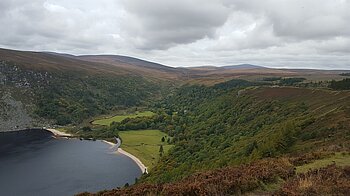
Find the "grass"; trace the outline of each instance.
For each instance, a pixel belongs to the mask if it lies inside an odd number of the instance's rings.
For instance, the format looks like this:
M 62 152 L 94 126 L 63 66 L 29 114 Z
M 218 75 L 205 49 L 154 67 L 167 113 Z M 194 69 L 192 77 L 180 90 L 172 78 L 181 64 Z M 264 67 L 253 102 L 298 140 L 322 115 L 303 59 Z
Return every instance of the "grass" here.
M 148 116 L 153 116 L 154 114 L 153 112 L 149 111 L 146 111 L 142 112 L 138 112 L 134 114 L 123 115 L 119 115 L 108 118 L 100 119 L 93 121 L 92 124 L 97 125 L 101 125 L 108 126 L 113 122 L 120 122 L 125 119 L 128 118 L 132 118 Z
M 119 132 L 119 136 L 121 137 L 122 141 L 122 149 L 132 154 L 137 157 L 150 169 L 155 166 L 158 161 L 160 156 L 159 153 L 160 145 L 163 145 L 164 153 L 166 153 L 174 145 L 169 145 L 166 141 L 169 136 L 166 134 L 158 130 L 140 130 L 136 131 L 123 131 Z M 165 142 L 161 142 L 161 137 L 166 137 Z
M 334 163 L 338 166 L 350 166 L 350 154 L 348 153 L 336 153 L 335 155 L 327 158 L 316 160 L 314 162 L 297 167 L 296 170 L 297 173 L 304 173 L 310 170 L 311 169 L 318 169 Z

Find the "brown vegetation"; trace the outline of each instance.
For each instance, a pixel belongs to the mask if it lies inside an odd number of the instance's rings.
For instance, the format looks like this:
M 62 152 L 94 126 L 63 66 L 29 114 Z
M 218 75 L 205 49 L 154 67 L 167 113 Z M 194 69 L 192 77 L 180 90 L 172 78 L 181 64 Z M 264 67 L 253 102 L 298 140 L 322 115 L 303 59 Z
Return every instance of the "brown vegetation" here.
M 82 193 L 77 196 L 117 196 L 132 195 L 136 196 L 147 195 L 242 195 L 274 195 L 278 196 L 297 195 L 350 195 L 350 166 L 340 167 L 334 164 L 318 169 L 311 170 L 305 173 L 295 174 L 295 166 L 311 162 L 318 159 L 323 159 L 334 154 L 333 152 L 315 152 L 302 155 L 298 157 L 284 158 L 269 158 L 257 161 L 249 164 L 233 167 L 228 167 L 195 174 L 180 181 L 172 183 L 158 184 L 141 183 L 131 186 L 107 191 L 103 191 L 95 194 L 87 193 Z
M 159 184 L 138 184 L 129 188 L 117 189 L 109 191 L 105 191 L 95 194 L 96 195 L 100 196 L 123 195 L 221 195 L 242 194 L 260 188 L 265 184 L 273 183 L 280 179 L 287 179 L 295 174 L 293 165 L 286 159 L 266 159 L 250 164 L 241 166 L 224 168 L 196 174 L 175 183 Z M 94 194 L 87 193 L 83 193 L 79 196 L 89 196 Z
M 334 164 L 323 168 L 310 171 L 304 174 L 299 174 L 293 178 L 287 181 L 283 186 L 276 194 L 281 196 L 288 195 L 350 195 L 350 166 L 344 168 L 338 167 Z
M 317 152 L 307 153 L 300 156 L 292 157 L 289 160 L 292 164 L 296 166 L 300 166 L 306 164 L 307 164 L 315 160 L 316 160 L 328 157 L 335 154 L 334 152 L 327 152 L 319 151 L 321 152 Z

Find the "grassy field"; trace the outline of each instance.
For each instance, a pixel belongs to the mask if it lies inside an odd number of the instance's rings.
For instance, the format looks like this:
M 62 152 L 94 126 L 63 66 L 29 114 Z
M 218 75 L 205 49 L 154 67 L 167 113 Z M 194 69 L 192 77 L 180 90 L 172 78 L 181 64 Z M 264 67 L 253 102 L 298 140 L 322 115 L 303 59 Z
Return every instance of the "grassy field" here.
M 133 118 L 147 116 L 153 116 L 154 114 L 153 112 L 149 111 L 143 111 L 145 112 L 140 112 L 133 114 L 123 115 L 119 115 L 108 118 L 101 119 L 93 121 L 92 124 L 97 125 L 103 125 L 108 126 L 113 122 L 120 122 L 125 119 L 128 118 Z
M 296 170 L 297 173 L 304 173 L 310 170 L 311 169 L 316 169 L 321 168 L 334 163 L 339 166 L 350 166 L 350 154 L 348 153 L 336 153 L 335 155 L 328 158 L 321 159 L 319 160 L 315 160 L 314 162 L 297 167 Z
M 158 130 L 139 130 L 137 131 L 123 131 L 119 132 L 119 136 L 120 136 L 122 140 L 122 144 L 121 148 L 137 157 L 150 169 L 155 166 L 159 158 L 159 153 L 160 145 L 163 145 L 164 153 L 165 153 L 174 145 L 168 145 L 166 141 L 168 137 L 168 135 Z M 166 138 L 165 142 L 161 142 L 162 137 Z

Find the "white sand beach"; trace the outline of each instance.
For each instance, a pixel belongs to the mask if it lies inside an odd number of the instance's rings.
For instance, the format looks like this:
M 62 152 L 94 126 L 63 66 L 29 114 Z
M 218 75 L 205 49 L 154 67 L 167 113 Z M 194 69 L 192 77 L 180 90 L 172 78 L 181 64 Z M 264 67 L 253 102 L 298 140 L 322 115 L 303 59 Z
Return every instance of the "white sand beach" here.
M 118 145 L 116 153 L 119 153 L 129 157 L 130 158 L 138 165 L 142 172 L 143 174 L 144 172 L 148 173 L 147 167 L 136 157 L 133 155 L 125 151 L 121 148 L 119 146 L 121 145 Z M 101 141 L 104 142 L 112 146 L 112 148 L 117 146 L 117 144 L 107 141 L 103 140 Z M 121 141 L 119 140 L 118 140 L 119 142 Z
M 71 134 L 67 133 L 54 129 L 50 129 L 52 128 L 49 129 L 45 129 L 51 132 L 56 136 L 64 137 L 68 137 L 73 136 Z

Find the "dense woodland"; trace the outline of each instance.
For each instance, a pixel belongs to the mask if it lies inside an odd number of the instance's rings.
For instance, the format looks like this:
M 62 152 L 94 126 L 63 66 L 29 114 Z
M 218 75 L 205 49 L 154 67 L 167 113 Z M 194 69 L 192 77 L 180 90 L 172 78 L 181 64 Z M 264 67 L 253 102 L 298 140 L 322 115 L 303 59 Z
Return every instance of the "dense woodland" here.
M 340 81 L 331 81 L 331 82 L 329 87 L 336 90 L 350 90 L 350 78 L 346 78 L 348 79 L 344 79 Z
M 153 110 L 158 114 L 154 116 L 132 119 L 126 119 L 119 123 L 112 123 L 111 127 L 114 131 L 132 129 L 158 128 L 164 131 L 173 137 L 172 141 L 175 145 L 170 151 L 149 174 L 145 175 L 132 187 L 101 192 L 96 195 L 130 195 L 159 194 L 164 195 L 181 194 L 185 195 L 218 194 L 243 194 L 241 193 L 286 195 L 301 194 L 338 194 L 342 195 L 350 191 L 349 182 L 349 167 L 343 168 L 335 165 L 306 173 L 296 174 L 294 168 L 329 156 L 336 151 L 349 152 L 350 142 L 350 103 L 348 92 L 335 92 L 330 90 L 287 87 L 277 87 L 271 84 L 249 82 L 242 80 L 232 80 L 210 87 L 194 85 L 183 86 L 177 89 L 170 95 L 154 105 Z M 306 189 L 304 183 L 309 183 Z M 90 195 L 86 193 L 81 195 Z
M 222 167 L 229 165 L 238 164 L 265 157 L 273 157 L 287 152 L 294 143 L 296 135 L 300 135 L 300 128 L 313 120 L 308 118 L 300 120 L 294 117 L 304 115 L 308 108 L 306 104 L 288 104 L 272 100 L 259 100 L 245 93 L 247 86 L 251 86 L 251 89 L 258 88 L 255 84 L 249 83 L 245 81 L 234 80 L 227 83 L 218 85 L 211 88 L 203 87 L 186 87 L 164 100 L 160 108 L 165 108 L 165 113 L 171 115 L 164 118 L 171 120 L 166 123 L 165 129 L 174 139 L 176 145 L 170 152 L 169 156 L 165 158 L 146 180 L 157 182 L 166 182 L 180 179 L 192 173 L 197 171 Z M 269 134 L 269 137 L 261 138 L 262 134 Z
M 173 91 L 169 96 L 154 104 L 152 108 L 157 114 L 151 117 L 140 117 L 112 123 L 110 127 L 104 130 L 111 135 L 117 135 L 119 131 L 128 130 L 159 129 L 174 137 L 172 141 L 175 145 L 152 172 L 141 179 L 142 182 L 161 183 L 173 182 L 197 172 L 247 163 L 261 159 L 282 156 L 292 153 L 302 154 L 315 150 L 335 141 L 343 147 L 348 147 L 349 143 L 346 138 L 350 138 L 347 120 L 350 116 L 349 99 L 340 98 L 338 109 L 334 110 L 336 106 L 333 102 L 338 97 L 332 97 L 332 91 L 317 90 L 316 95 L 313 90 L 291 87 L 276 87 L 271 84 L 251 82 L 240 80 L 232 80 L 227 82 L 218 84 L 210 87 L 194 85 L 185 85 Z M 323 106 L 323 111 L 315 112 L 315 108 Z M 316 141 L 320 141 L 319 146 L 308 145 Z M 323 112 L 329 115 L 324 122 L 324 116 L 320 116 Z M 337 118 L 334 113 L 346 115 Z M 270 94 L 277 97 L 269 98 Z M 319 97 L 325 97 L 324 101 Z

